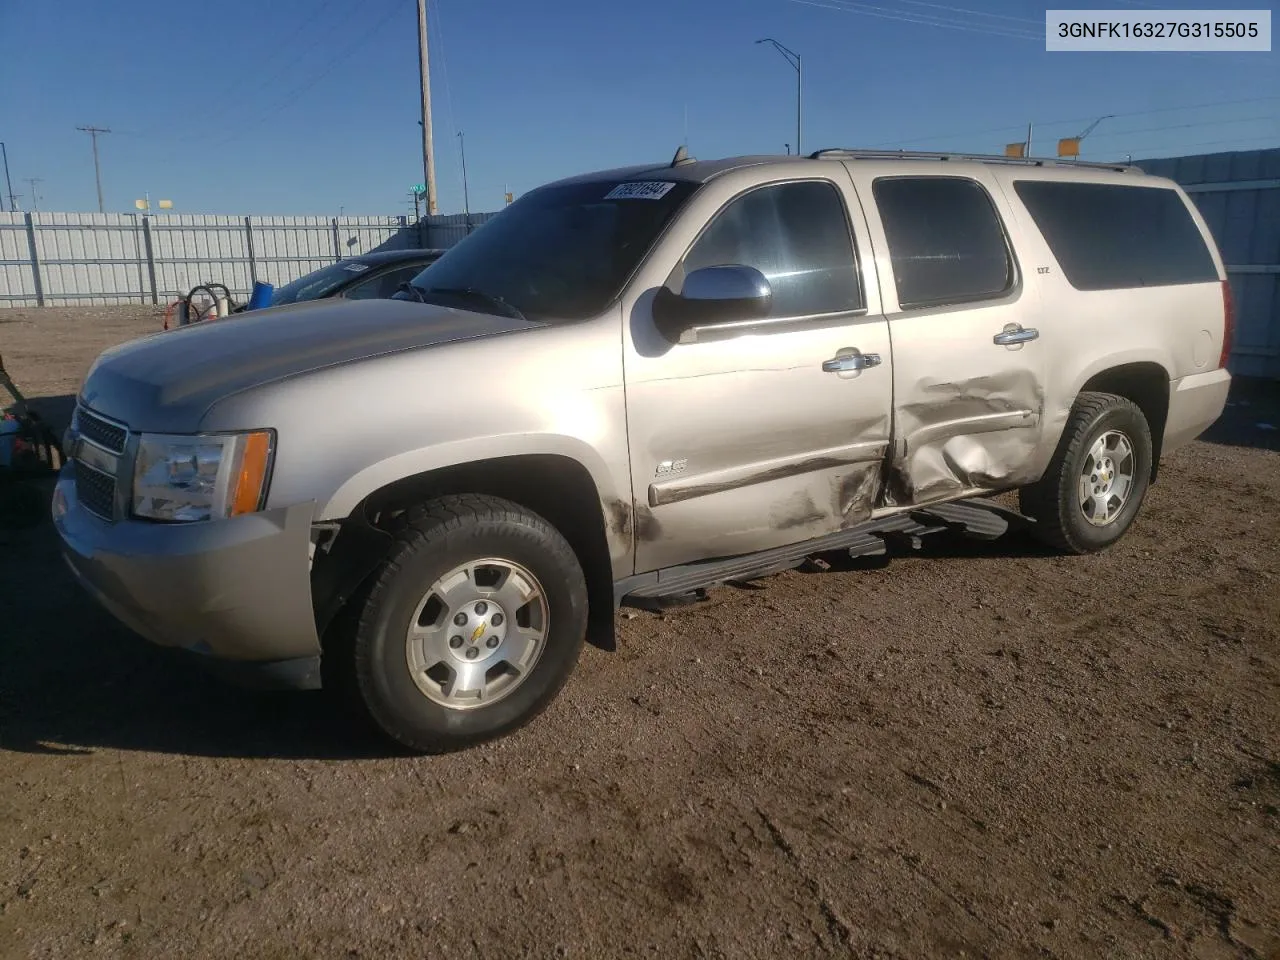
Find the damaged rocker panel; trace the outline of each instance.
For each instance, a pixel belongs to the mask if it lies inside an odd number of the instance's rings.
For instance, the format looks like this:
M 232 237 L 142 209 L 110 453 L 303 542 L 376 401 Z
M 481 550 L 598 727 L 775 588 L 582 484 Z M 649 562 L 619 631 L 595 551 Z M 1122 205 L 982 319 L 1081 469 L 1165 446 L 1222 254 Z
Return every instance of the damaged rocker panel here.
M 1009 429 L 1038 426 L 1040 419 L 1039 413 L 1031 409 L 1018 409 L 936 422 L 922 426 L 910 434 L 907 440 L 908 447 L 918 448 L 936 441 L 954 436 L 987 433 Z
M 684 475 L 652 484 L 648 487 L 648 504 L 655 507 L 780 479 L 857 464 L 883 460 L 888 448 L 888 441 L 878 440 L 840 446 L 819 451 L 754 463 L 738 465 L 692 476 Z

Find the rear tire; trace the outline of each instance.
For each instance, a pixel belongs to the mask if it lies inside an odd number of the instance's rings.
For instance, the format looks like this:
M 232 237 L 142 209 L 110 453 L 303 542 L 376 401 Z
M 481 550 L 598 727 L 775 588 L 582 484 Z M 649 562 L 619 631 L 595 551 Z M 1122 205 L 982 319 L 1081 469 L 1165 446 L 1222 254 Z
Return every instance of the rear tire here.
M 353 648 L 357 688 L 370 717 L 384 733 L 415 752 L 437 753 L 460 749 L 510 733 L 532 720 L 555 698 L 576 665 L 586 634 L 588 603 L 585 577 L 573 549 L 547 521 L 513 502 L 489 496 L 460 495 L 432 500 L 408 512 L 388 558 L 374 575 L 356 627 Z
M 1135 519 L 1149 486 L 1152 463 L 1152 444 L 1149 425 L 1140 408 L 1127 398 L 1111 394 L 1088 392 L 1079 394 L 1050 465 L 1041 480 L 1020 490 L 1021 511 L 1036 521 L 1033 530 L 1038 539 L 1059 550 L 1077 555 L 1105 550 L 1121 538 Z

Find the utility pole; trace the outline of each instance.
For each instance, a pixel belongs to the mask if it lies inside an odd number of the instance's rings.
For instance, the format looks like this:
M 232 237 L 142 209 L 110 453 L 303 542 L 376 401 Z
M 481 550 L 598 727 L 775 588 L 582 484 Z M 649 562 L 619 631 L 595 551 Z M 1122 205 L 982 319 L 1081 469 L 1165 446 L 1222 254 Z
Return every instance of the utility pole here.
M 423 161 L 428 215 L 433 216 L 438 214 L 438 205 L 433 148 L 430 90 L 429 61 L 426 0 L 417 0 L 420 76 L 421 98 L 421 116 Z
M 7 158 L 7 150 L 4 143 L 0 141 L 0 153 L 3 157 L 3 162 L 5 174 L 5 178 L 10 212 L 16 212 L 15 198 L 12 189 Z
M 33 212 L 38 212 L 38 207 L 39 197 L 36 191 L 36 184 L 43 182 L 43 178 L 21 178 L 31 186 L 32 208 Z
M 91 126 L 80 126 L 75 129 L 91 134 L 92 145 L 99 210 L 100 213 L 105 212 L 104 208 L 97 143 L 97 135 L 111 133 L 110 129 Z

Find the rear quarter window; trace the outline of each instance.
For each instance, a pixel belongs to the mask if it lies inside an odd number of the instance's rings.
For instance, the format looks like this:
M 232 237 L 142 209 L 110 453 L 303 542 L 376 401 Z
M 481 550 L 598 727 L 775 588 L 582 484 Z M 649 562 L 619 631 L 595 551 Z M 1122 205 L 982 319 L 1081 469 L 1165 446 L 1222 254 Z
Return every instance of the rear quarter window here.
M 1078 290 L 1091 291 L 1202 283 L 1219 280 L 1213 258 L 1185 203 L 1177 193 L 1169 188 L 1117 184 L 1036 180 L 1022 180 L 1014 182 L 1014 189 L 1044 237 L 1069 283 Z

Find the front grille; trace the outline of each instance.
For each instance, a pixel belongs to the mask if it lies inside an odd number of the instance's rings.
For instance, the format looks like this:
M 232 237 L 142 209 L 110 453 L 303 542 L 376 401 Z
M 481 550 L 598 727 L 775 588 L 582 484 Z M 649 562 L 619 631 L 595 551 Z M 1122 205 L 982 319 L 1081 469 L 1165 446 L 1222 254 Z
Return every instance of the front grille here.
M 77 462 L 75 478 L 76 496 L 81 505 L 91 512 L 107 520 L 113 520 L 116 486 L 115 478 L 82 462 Z
M 101 447 L 117 454 L 124 453 L 128 432 L 126 428 L 103 419 L 81 406 L 76 413 L 76 424 L 79 432 L 83 437 Z

